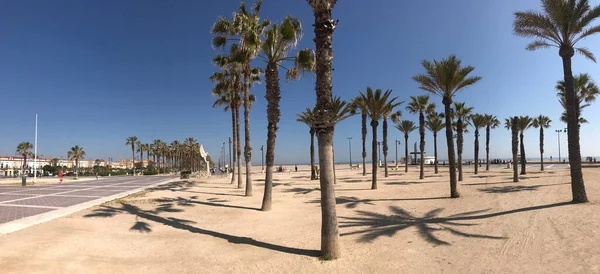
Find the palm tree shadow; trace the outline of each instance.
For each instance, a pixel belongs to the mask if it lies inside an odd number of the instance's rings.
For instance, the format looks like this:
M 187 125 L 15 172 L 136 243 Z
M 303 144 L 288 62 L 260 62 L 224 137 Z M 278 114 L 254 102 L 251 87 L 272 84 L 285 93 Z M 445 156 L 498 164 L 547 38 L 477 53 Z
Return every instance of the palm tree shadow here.
M 429 181 L 409 181 L 405 182 L 386 182 L 383 184 L 390 185 L 407 185 L 420 184 L 424 184 L 437 183 L 439 182 Z
M 147 221 L 153 222 L 178 229 L 187 231 L 196 234 L 211 236 L 217 238 L 226 240 L 231 243 L 249 245 L 290 254 L 314 257 L 319 256 L 319 251 L 289 247 L 260 241 L 254 239 L 249 237 L 237 236 L 218 232 L 200 228 L 190 225 L 195 223 L 194 221 L 160 216 L 163 211 L 158 209 L 150 210 L 145 210 L 131 204 L 121 203 L 119 207 L 105 205 L 96 209 L 91 213 L 83 216 L 89 218 L 95 217 L 104 218 L 112 217 L 121 214 L 126 214 L 133 215 L 137 218 L 134 224 L 130 229 L 132 231 L 137 231 L 141 233 L 148 233 L 152 232 L 151 226 Z M 172 208 L 173 204 L 166 206 L 163 203 L 162 207 Z
M 231 205 L 212 202 L 205 202 L 197 200 L 198 196 L 193 196 L 188 199 L 182 197 L 170 198 L 163 198 L 155 199 L 154 201 L 162 203 L 171 204 L 176 204 L 179 206 L 187 207 L 186 206 L 202 205 L 216 207 L 223 207 L 228 208 L 243 209 L 257 211 L 261 209 L 242 206 Z M 218 202 L 226 202 L 226 200 L 215 201 Z M 210 198 L 213 199 L 215 198 Z
M 374 202 L 379 202 L 400 201 L 422 201 L 427 200 L 446 199 L 450 199 L 446 197 L 419 198 L 405 198 L 383 199 L 362 199 L 352 196 L 353 197 L 345 196 L 336 197 L 336 204 L 340 205 L 345 205 L 346 208 L 356 208 L 359 204 L 370 205 L 374 205 Z M 307 203 L 320 203 L 320 199 L 315 199 Z
M 311 193 L 315 191 L 320 191 L 320 188 L 305 188 L 295 187 L 293 188 L 292 188 L 284 190 L 284 192 L 291 192 L 304 195 Z
M 570 202 L 557 203 L 516 209 L 493 213 L 486 213 L 491 209 L 478 210 L 451 215 L 444 217 L 439 216 L 443 208 L 431 210 L 421 217 L 413 215 L 407 211 L 397 206 L 390 206 L 390 210 L 395 214 L 390 216 L 379 213 L 360 210 L 358 211 L 359 217 L 341 217 L 340 228 L 361 228 L 358 230 L 342 233 L 339 235 L 344 236 L 359 234 L 363 235 L 357 240 L 360 242 L 370 242 L 382 236 L 392 237 L 399 231 L 412 227 L 416 228 L 420 236 L 426 241 L 435 245 L 450 245 L 450 243 L 439 238 L 433 232 L 442 231 L 446 231 L 457 236 L 472 238 L 491 239 L 504 239 L 507 237 L 477 234 L 465 232 L 458 229 L 460 227 L 468 227 L 477 225 L 479 224 L 464 222 L 469 221 L 479 220 L 521 212 L 531 211 L 573 204 Z

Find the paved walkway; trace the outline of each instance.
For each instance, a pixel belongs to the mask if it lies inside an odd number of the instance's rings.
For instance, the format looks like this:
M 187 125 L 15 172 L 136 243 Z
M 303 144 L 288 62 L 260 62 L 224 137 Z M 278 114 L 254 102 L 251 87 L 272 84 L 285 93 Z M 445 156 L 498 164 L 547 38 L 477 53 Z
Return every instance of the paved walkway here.
M 107 177 L 96 180 L 37 186 L 0 186 L 0 235 L 5 234 L 47 221 L 61 217 L 78 211 L 87 208 L 143 190 L 166 182 L 176 178 L 175 176 L 141 176 L 137 177 L 127 176 L 120 177 Z

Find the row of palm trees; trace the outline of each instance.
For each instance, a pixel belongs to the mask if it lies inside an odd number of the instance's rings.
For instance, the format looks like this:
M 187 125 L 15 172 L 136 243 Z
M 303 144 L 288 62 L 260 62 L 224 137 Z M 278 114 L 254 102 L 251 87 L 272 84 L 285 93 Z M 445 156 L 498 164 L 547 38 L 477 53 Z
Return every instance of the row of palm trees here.
M 23 156 L 23 164 L 21 168 L 21 175 L 23 171 L 27 166 L 27 157 L 34 157 L 34 153 L 30 151 L 33 149 L 33 144 L 30 142 L 22 142 L 17 145 L 16 150 L 16 154 Z M 83 159 L 86 153 L 80 145 L 74 145 L 67 153 L 67 157 L 71 160 L 75 161 L 76 178 L 78 178 L 78 173 L 77 171 L 79 167 L 79 161 Z M 51 160 L 51 164 L 55 167 L 59 160 L 55 158 Z
M 249 113 L 251 101 L 249 90 L 252 84 L 259 80 L 259 75 L 264 71 L 267 83 L 266 92 L 268 125 L 267 144 L 267 170 L 262 210 L 271 209 L 272 171 L 279 110 L 280 90 L 278 75 L 279 67 L 286 70 L 286 80 L 297 79 L 302 71 L 313 71 L 316 75 L 316 105 L 300 115 L 298 119 L 304 121 L 307 116 L 311 119 L 310 137 L 316 136 L 318 140 L 322 219 L 321 234 L 321 254 L 326 260 L 340 257 L 339 237 L 335 207 L 333 145 L 333 134 L 337 120 L 332 92 L 333 33 L 339 21 L 332 20 L 332 12 L 337 0 L 307 0 L 314 14 L 315 51 L 307 49 L 292 55 L 289 51 L 294 48 L 301 35 L 301 25 L 298 20 L 288 17 L 279 25 L 260 19 L 259 14 L 262 1 L 258 1 L 249 12 L 243 3 L 232 18 L 218 18 L 210 33 L 214 35 L 213 44 L 217 49 L 229 45 L 227 53 L 216 56 L 213 61 L 220 70 L 210 78 L 216 83 L 212 93 L 224 101 L 223 105 L 232 112 L 232 132 L 236 141 L 238 171 L 240 167 L 240 129 L 239 108 L 244 103 L 246 180 L 246 195 L 251 195 L 250 158 L 251 154 L 249 134 Z M 588 0 L 542 0 L 543 12 L 529 11 L 515 13 L 514 30 L 516 35 L 536 38 L 526 49 L 533 50 L 538 48 L 557 47 L 563 61 L 564 81 L 564 103 L 568 128 L 569 152 L 573 198 L 573 202 L 587 202 L 581 167 L 578 114 L 582 108 L 576 106 L 577 100 L 571 66 L 571 59 L 576 51 L 595 61 L 591 52 L 584 48 L 574 48 L 577 42 L 600 31 L 600 26 L 590 26 L 592 21 L 600 16 L 600 5 L 591 9 Z M 454 104 L 453 99 L 457 92 L 478 82 L 482 77 L 471 75 L 475 68 L 471 66 L 463 66 L 457 56 L 451 55 L 445 59 L 422 62 L 424 72 L 413 77 L 422 90 L 441 97 L 444 108 L 443 115 L 426 114 L 427 107 L 415 106 L 413 111 L 419 113 L 419 129 L 422 136 L 426 127 L 436 131 L 445 128 L 449 165 L 450 195 L 453 199 L 458 197 L 456 168 L 457 164 L 456 149 L 459 157 L 459 175 L 462 180 L 462 168 L 460 164 L 463 143 L 462 136 L 466 126 L 468 113 L 473 110 L 461 104 Z M 380 105 L 368 108 L 361 109 L 362 133 L 366 136 L 366 119 L 370 117 L 375 143 L 378 121 L 382 118 L 387 132 L 387 120 L 395 113 L 388 106 Z M 475 116 L 476 137 L 482 128 L 486 127 L 486 158 L 489 158 L 489 131 L 499 125 L 498 119 Z M 518 133 L 518 117 L 512 117 L 511 124 L 513 139 L 513 161 L 517 162 L 516 155 L 518 148 L 515 143 Z M 371 91 L 370 97 L 387 97 L 399 105 L 387 92 Z M 265 62 L 266 68 L 253 68 L 249 65 L 255 58 Z M 293 67 L 288 69 L 281 64 L 285 61 L 293 61 Z M 401 120 L 409 129 L 417 126 Z M 368 91 L 360 96 L 369 99 Z M 366 155 L 363 148 L 363 167 Z M 374 163 L 378 156 L 373 153 Z M 372 175 L 376 177 L 376 166 Z
M 165 172 L 171 172 L 176 168 L 180 171 L 185 171 L 195 172 L 200 170 L 201 165 L 200 144 L 192 137 L 188 137 L 182 142 L 175 140 L 169 144 L 159 139 L 153 140 L 153 143 L 143 143 L 135 136 L 131 136 L 126 139 L 126 146 L 131 146 L 132 156 L 132 169 L 135 170 L 135 154 L 136 152 L 140 153 L 140 161 L 137 167 L 139 169 L 143 169 L 143 160 L 144 152 L 149 163 L 152 156 L 153 163 L 156 163 L 159 174 L 161 169 Z

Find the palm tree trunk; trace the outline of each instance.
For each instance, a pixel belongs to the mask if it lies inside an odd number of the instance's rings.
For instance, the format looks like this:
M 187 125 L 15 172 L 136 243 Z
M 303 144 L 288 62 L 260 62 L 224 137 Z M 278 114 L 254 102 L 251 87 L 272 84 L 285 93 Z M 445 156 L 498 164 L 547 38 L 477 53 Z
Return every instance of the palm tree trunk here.
M 388 149 L 388 137 L 387 139 L 388 129 L 387 118 L 384 117 L 383 122 L 383 144 L 384 164 L 384 177 L 388 177 L 389 176 L 388 171 L 387 159 Z
M 512 142 L 513 174 L 513 182 L 519 182 L 518 167 L 517 160 L 518 162 L 518 157 L 517 157 L 519 145 L 518 134 L 518 116 L 517 118 L 516 116 L 512 118 L 511 126 L 512 136 Z
M 452 127 L 451 114 L 451 109 L 452 99 L 448 97 L 443 97 L 443 103 L 445 107 L 445 113 L 446 135 L 448 151 L 449 172 L 450 180 L 450 186 L 451 198 L 458 198 L 460 195 L 457 190 L 456 169 L 456 164 L 454 146 Z
M 264 192 L 261 210 L 266 211 L 270 210 L 272 206 L 273 169 L 274 161 L 274 153 L 276 141 L 276 133 L 278 129 L 277 124 L 280 119 L 280 114 L 279 103 L 281 98 L 280 91 L 277 63 L 268 63 L 265 73 L 266 83 L 266 91 L 265 98 L 267 101 L 267 110 L 268 126 L 266 160 L 266 171 Z M 247 180 L 246 196 L 252 196 L 252 193 L 248 191 L 248 186 L 252 191 L 252 187 Z
M 232 122 L 232 140 L 233 138 L 232 145 L 233 154 L 232 159 L 232 169 L 231 180 L 230 184 L 235 184 L 236 178 L 236 167 L 237 159 L 236 154 L 237 150 L 236 143 L 237 145 L 236 132 L 236 120 L 235 115 L 236 109 L 235 105 L 238 103 L 234 101 L 236 96 L 233 96 L 233 101 L 231 106 L 230 107 L 232 118 L 231 116 Z
M 435 174 L 438 174 L 438 160 L 437 143 L 437 132 L 435 132 L 433 133 L 434 141 L 434 166 Z
M 135 159 L 134 161 L 135 155 L 134 146 L 132 143 L 132 173 L 134 177 L 135 175 Z
M 310 149 L 310 153 L 311 173 L 311 180 L 316 180 L 315 160 L 315 148 L 314 144 L 315 130 L 311 128 L 310 130 L 311 142 Z
M 458 119 L 457 124 L 457 140 L 458 160 L 458 181 L 463 181 L 462 162 L 462 155 L 464 142 L 463 135 L 463 127 L 462 129 L 463 124 L 462 119 Z
M 75 163 L 75 169 L 76 179 L 78 179 L 78 173 L 79 175 L 78 168 L 78 160 L 76 160 Z
M 140 150 L 140 166 L 139 164 L 140 170 L 143 166 L 143 150 Z
M 521 175 L 525 175 L 526 173 L 526 162 L 525 151 L 524 140 L 524 136 L 523 131 L 521 131 L 520 136 L 520 151 L 521 153 L 520 157 L 521 161 Z
M 572 47 L 565 52 L 566 48 L 561 48 L 560 53 L 563 63 L 563 67 L 566 96 L 567 124 L 568 148 L 573 202 L 583 203 L 588 201 L 583 178 L 581 163 L 580 138 L 580 132 L 577 114 L 577 101 L 573 83 L 573 78 L 571 66 L 571 57 L 574 55 Z
M 245 73 L 244 78 L 245 82 L 244 87 L 244 113 L 245 135 L 245 141 L 244 154 L 246 166 L 246 188 L 252 189 L 251 184 L 252 184 L 251 175 L 251 168 L 252 166 L 251 161 L 252 149 L 250 143 L 250 123 L 249 119 L 250 105 L 250 98 L 249 94 L 250 82 L 250 63 L 249 59 L 246 63 Z M 247 190 L 245 195 L 249 196 L 248 195 Z
M 540 125 L 540 159 L 541 171 L 544 171 L 544 165 L 543 161 L 544 159 L 543 153 L 544 155 L 544 136 L 543 125 Z
M 479 130 L 477 127 L 475 130 L 474 153 L 474 163 L 475 161 L 474 168 L 474 174 L 478 174 L 479 158 L 478 159 L 479 147 L 479 138 L 478 140 L 479 134 Z
M 408 136 L 409 138 L 408 134 L 405 134 L 405 173 L 409 172 L 408 171 Z
M 335 127 L 333 114 L 332 95 L 332 62 L 333 58 L 332 41 L 333 31 L 336 23 L 332 20 L 331 11 L 331 6 L 317 3 L 312 3 L 315 20 L 314 24 L 316 56 L 316 92 L 317 98 L 316 109 L 317 125 L 316 123 L 319 151 L 320 173 L 321 201 L 322 218 L 321 235 L 321 256 L 333 259 L 339 258 L 341 254 L 339 242 L 339 236 L 336 209 L 336 203 L 333 182 L 333 151 L 332 151 L 334 128 Z
M 424 179 L 424 159 L 425 139 L 425 120 L 423 112 L 421 111 L 419 116 L 420 129 L 419 127 L 420 137 L 420 179 Z
M 366 159 L 367 155 L 366 148 L 367 125 L 367 114 L 366 112 L 362 112 L 361 116 L 362 132 L 362 149 L 363 169 L 363 176 L 366 176 Z
M 372 185 L 371 189 L 377 189 L 377 170 L 378 166 L 377 143 L 377 129 L 378 121 L 374 120 L 371 121 L 372 131 L 372 181 Z
M 332 141 L 332 154 L 333 166 L 333 170 L 334 184 L 338 183 L 337 182 L 336 177 L 335 158 L 335 155 L 334 144 Z
M 486 171 L 490 170 L 489 169 L 490 164 L 489 159 L 489 152 L 490 134 L 490 130 L 491 126 L 489 125 L 487 126 L 486 127 Z

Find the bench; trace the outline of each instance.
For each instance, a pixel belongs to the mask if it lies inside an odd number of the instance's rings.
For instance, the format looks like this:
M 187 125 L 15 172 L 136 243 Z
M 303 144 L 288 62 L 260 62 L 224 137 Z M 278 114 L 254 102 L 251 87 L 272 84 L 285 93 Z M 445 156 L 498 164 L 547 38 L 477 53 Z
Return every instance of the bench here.
M 356 170 L 361 168 L 361 165 L 351 165 L 350 168 L 352 170 Z

